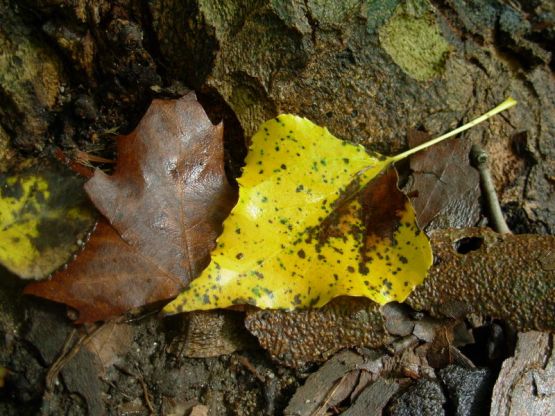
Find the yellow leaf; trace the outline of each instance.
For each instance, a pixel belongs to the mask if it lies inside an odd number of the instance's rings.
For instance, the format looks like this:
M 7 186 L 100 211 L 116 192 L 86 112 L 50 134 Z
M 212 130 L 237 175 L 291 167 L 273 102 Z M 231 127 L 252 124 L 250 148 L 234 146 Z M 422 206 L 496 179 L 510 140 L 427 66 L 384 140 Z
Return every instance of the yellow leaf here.
M 342 141 L 308 120 L 294 115 L 281 115 L 263 124 L 253 138 L 242 177 L 238 181 L 240 186 L 239 201 L 224 224 L 224 230 L 218 241 L 209 266 L 184 292 L 164 308 L 165 313 L 228 307 L 235 304 L 251 304 L 261 308 L 287 309 L 322 306 L 335 297 L 343 295 L 365 296 L 381 304 L 394 300 L 403 301 L 415 286 L 422 282 L 432 262 L 432 253 L 428 239 L 418 228 L 410 202 L 396 188 L 396 175 L 393 170 L 383 171 L 394 162 L 463 130 L 515 104 L 509 100 L 461 128 L 394 157 L 368 154 L 363 148 Z
M 23 278 L 40 278 L 46 276 L 65 263 L 77 248 L 76 241 L 84 236 L 94 222 L 94 214 L 86 205 L 86 199 L 81 188 L 82 181 L 72 176 L 63 175 L 53 172 L 26 172 L 15 176 L 0 175 L 0 243 L 0 263 L 8 269 Z

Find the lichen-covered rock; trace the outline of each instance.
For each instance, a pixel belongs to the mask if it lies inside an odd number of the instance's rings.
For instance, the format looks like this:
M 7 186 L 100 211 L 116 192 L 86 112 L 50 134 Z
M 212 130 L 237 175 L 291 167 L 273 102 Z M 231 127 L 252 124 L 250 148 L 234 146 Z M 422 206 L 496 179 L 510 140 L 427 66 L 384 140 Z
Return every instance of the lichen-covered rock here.
M 10 142 L 10 138 L 7 132 L 3 129 L 0 124 L 0 173 L 4 173 L 9 169 L 11 161 L 15 158 L 15 152 Z
M 58 23 L 51 20 L 44 24 L 42 30 L 56 41 L 59 48 L 64 51 L 64 55 L 75 65 L 75 69 L 83 72 L 86 77 L 90 79 L 94 79 L 94 62 L 96 47 L 91 32 L 87 30 L 80 32 Z
M 149 12 L 134 1 L 126 1 L 115 4 L 106 0 L 78 0 L 67 2 L 52 0 L 23 0 L 19 2 L 0 0 L 0 93 L 2 100 L 0 111 L 0 125 L 7 134 L 13 148 L 25 155 L 49 154 L 53 145 L 71 153 L 75 151 L 111 156 L 108 150 L 113 144 L 110 133 L 130 129 L 151 100 L 155 90 L 159 92 L 162 84 L 158 65 L 151 56 L 147 20 L 143 13 Z M 189 90 L 184 87 L 175 87 L 170 94 L 184 94 Z M 14 158 L 4 169 L 17 167 L 21 158 Z
M 450 49 L 449 43 L 442 36 L 434 15 L 425 2 L 408 2 L 407 4 L 397 7 L 393 16 L 379 30 L 381 45 L 397 65 L 411 77 L 420 81 L 426 81 L 442 74 Z M 413 7 L 416 5 L 421 7 Z

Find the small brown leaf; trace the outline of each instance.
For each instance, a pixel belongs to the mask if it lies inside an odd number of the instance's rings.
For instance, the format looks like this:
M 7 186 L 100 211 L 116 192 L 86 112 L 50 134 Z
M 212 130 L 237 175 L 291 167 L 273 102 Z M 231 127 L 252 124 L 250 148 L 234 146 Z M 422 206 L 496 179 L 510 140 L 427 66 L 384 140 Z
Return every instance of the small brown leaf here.
M 221 233 L 221 224 L 235 199 L 224 174 L 222 141 L 223 135 L 223 124 L 213 126 L 193 92 L 179 100 L 155 100 L 133 133 L 118 140 L 118 157 L 115 175 L 108 176 L 98 169 L 85 187 L 94 204 L 111 223 L 125 241 L 137 248 L 142 255 L 155 261 L 161 268 L 178 277 L 185 283 L 195 277 L 207 264 L 214 240 Z
M 178 100 L 155 100 L 135 130 L 131 134 L 118 138 L 118 160 L 115 173 L 109 176 L 98 170 L 85 187 L 95 205 L 110 222 L 100 221 L 84 250 L 66 269 L 56 273 L 52 279 L 27 286 L 24 292 L 67 304 L 79 310 L 78 323 L 100 320 L 119 314 L 129 309 L 173 297 L 208 264 L 210 252 L 221 229 L 221 224 L 235 201 L 235 195 L 225 176 L 223 162 L 223 126 L 213 126 L 194 96 L 194 92 Z
M 429 229 L 452 227 L 460 228 L 473 226 L 479 221 L 480 205 L 479 201 L 480 193 L 479 176 L 477 171 L 469 165 L 469 154 L 472 143 L 467 140 L 455 139 L 450 141 L 441 143 L 412 156 L 410 160 L 410 167 L 413 172 L 413 182 L 408 190 L 408 194 L 416 194 L 412 201 L 417 217 L 418 223 L 421 227 Z M 408 134 L 408 141 L 411 148 L 416 146 L 428 140 L 430 136 L 427 133 L 412 129 Z

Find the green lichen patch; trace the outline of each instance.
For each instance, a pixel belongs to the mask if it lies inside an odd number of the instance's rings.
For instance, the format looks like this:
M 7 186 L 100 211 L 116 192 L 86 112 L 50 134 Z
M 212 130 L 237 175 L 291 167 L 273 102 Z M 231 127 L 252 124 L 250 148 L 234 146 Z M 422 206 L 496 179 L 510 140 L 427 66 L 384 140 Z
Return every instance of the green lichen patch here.
M 323 26 L 328 27 L 339 26 L 346 21 L 352 16 L 359 12 L 361 4 L 360 0 L 346 0 L 342 1 L 328 0 L 308 0 L 307 3 L 308 8 L 313 19 Z
M 367 22 L 366 27 L 368 33 L 374 33 L 394 12 L 400 0 L 369 0 L 366 6 Z
M 415 11 L 418 7 L 412 4 L 398 6 L 392 18 L 379 29 L 379 38 L 383 48 L 403 71 L 416 80 L 425 81 L 440 75 L 443 71 L 446 58 L 450 50 L 450 45 L 441 35 L 440 30 L 431 11 Z M 419 2 L 420 9 L 424 6 Z

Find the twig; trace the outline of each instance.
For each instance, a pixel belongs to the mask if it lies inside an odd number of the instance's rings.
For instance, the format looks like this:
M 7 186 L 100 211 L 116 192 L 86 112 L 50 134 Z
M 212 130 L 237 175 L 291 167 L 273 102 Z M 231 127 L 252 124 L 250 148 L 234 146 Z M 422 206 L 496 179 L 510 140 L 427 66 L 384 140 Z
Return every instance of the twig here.
M 139 369 L 139 374 L 136 374 L 124 367 L 114 364 L 114 367 L 123 373 L 136 379 L 140 384 L 143 391 L 143 395 L 145 403 L 149 410 L 152 415 L 156 414 L 152 400 L 151 394 L 146 383 L 142 374 Z
M 56 378 L 65 365 L 80 351 L 81 347 L 89 341 L 104 325 L 98 325 L 89 333 L 79 337 L 73 346 L 71 346 L 72 342 L 77 330 L 75 329 L 69 334 L 62 348 L 62 350 L 59 356 L 50 367 L 46 376 L 46 391 L 52 391 Z
M 238 362 L 251 372 L 253 376 L 255 376 L 259 381 L 263 383 L 266 382 L 266 378 L 262 375 L 246 357 L 239 355 L 237 358 Z
M 152 415 L 156 414 L 152 401 L 152 397 L 147 385 L 142 374 L 141 375 L 138 379 L 143 391 L 144 398 L 147 406 Z
M 148 311 L 139 315 L 132 317 L 129 318 L 124 321 L 124 323 L 129 324 L 134 323 L 147 318 L 160 312 L 156 309 L 154 310 Z
M 493 229 L 499 233 L 510 234 L 511 232 L 504 218 L 497 196 L 491 175 L 488 165 L 488 160 L 489 158 L 487 152 L 478 145 L 474 144 L 471 149 L 471 164 L 479 171 L 483 194 L 489 211 L 489 216 Z

